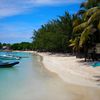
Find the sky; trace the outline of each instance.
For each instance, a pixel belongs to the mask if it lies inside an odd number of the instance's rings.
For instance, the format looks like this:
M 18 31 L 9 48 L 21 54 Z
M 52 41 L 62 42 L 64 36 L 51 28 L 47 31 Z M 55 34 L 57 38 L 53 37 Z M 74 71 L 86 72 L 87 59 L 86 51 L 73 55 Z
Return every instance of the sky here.
M 80 5 L 84 0 L 0 0 L 0 42 L 3 43 L 12 43 L 27 42 L 31 42 L 32 40 L 31 38 L 33 34 L 33 30 L 35 29 L 36 30 L 40 28 L 41 26 L 42 25 L 53 19 L 57 18 L 62 15 L 64 15 L 64 12 L 67 11 L 71 14 L 76 13 L 79 9 Z

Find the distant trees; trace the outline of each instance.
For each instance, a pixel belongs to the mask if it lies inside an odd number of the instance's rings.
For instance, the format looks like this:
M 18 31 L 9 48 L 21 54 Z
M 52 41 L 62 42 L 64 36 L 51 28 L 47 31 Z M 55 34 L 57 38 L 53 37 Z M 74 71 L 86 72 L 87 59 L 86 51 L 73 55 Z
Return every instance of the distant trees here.
M 0 43 L 0 49 L 2 49 L 2 43 Z
M 23 42 L 19 43 L 15 43 L 11 45 L 11 49 L 14 50 L 32 50 L 32 43 L 26 42 Z
M 11 45 L 8 43 L 0 43 L 0 47 L 1 51 L 3 49 L 9 49 Z
M 29 42 L 23 42 L 19 43 L 15 43 L 11 44 L 7 43 L 0 43 L 0 49 L 3 50 L 33 50 L 33 44 Z

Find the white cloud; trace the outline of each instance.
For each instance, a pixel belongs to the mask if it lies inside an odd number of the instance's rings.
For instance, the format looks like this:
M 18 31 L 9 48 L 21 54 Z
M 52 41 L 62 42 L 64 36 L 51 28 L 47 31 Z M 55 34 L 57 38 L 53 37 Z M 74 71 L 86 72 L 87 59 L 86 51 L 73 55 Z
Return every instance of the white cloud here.
M 57 5 L 66 4 L 79 3 L 85 0 L 0 0 L 0 18 L 10 16 L 19 14 L 28 10 L 34 7 L 43 6 L 47 5 L 52 6 L 53 4 L 53 6 Z
M 0 18 L 8 16 L 16 15 L 27 10 L 27 9 L 31 7 L 31 4 L 27 5 L 29 4 L 26 2 L 24 2 L 24 0 L 21 1 L 19 0 L 14 1 L 16 0 L 0 0 Z M 27 1 L 28 0 L 26 0 L 26 1 Z
M 84 0 L 35 0 L 36 2 L 34 3 L 39 4 L 41 5 L 41 4 L 45 5 L 56 4 L 64 4 L 75 3 L 79 3 L 83 1 Z M 30 0 L 33 1 L 34 2 L 34 0 Z

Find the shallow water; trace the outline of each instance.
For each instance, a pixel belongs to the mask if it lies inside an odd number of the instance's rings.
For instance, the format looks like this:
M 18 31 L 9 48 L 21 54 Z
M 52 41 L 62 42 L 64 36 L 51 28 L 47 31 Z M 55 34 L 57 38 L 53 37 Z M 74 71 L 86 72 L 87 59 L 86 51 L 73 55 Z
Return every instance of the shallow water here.
M 94 67 L 100 67 L 100 62 L 96 62 L 91 65 Z
M 17 53 L 17 55 L 28 57 L 29 58 L 24 58 L 20 60 L 20 64 L 17 65 L 12 68 L 1 68 L 0 71 L 0 100 L 100 100 L 100 89 L 94 88 L 83 87 L 74 85 L 71 85 L 66 83 L 55 74 L 50 72 L 46 69 L 45 68 L 40 61 L 40 57 L 38 56 L 26 53 Z

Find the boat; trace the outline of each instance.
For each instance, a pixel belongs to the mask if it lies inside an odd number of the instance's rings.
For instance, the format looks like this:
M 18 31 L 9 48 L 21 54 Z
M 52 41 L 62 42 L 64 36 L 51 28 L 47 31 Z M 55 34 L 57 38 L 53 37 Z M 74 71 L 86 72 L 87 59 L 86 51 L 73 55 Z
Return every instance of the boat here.
M 21 58 L 21 57 L 10 55 L 0 55 L 0 59 L 3 60 L 20 60 Z
M 19 62 L 17 61 L 15 62 L 0 62 L 0 68 L 8 68 L 13 66 L 17 64 L 19 64 Z

